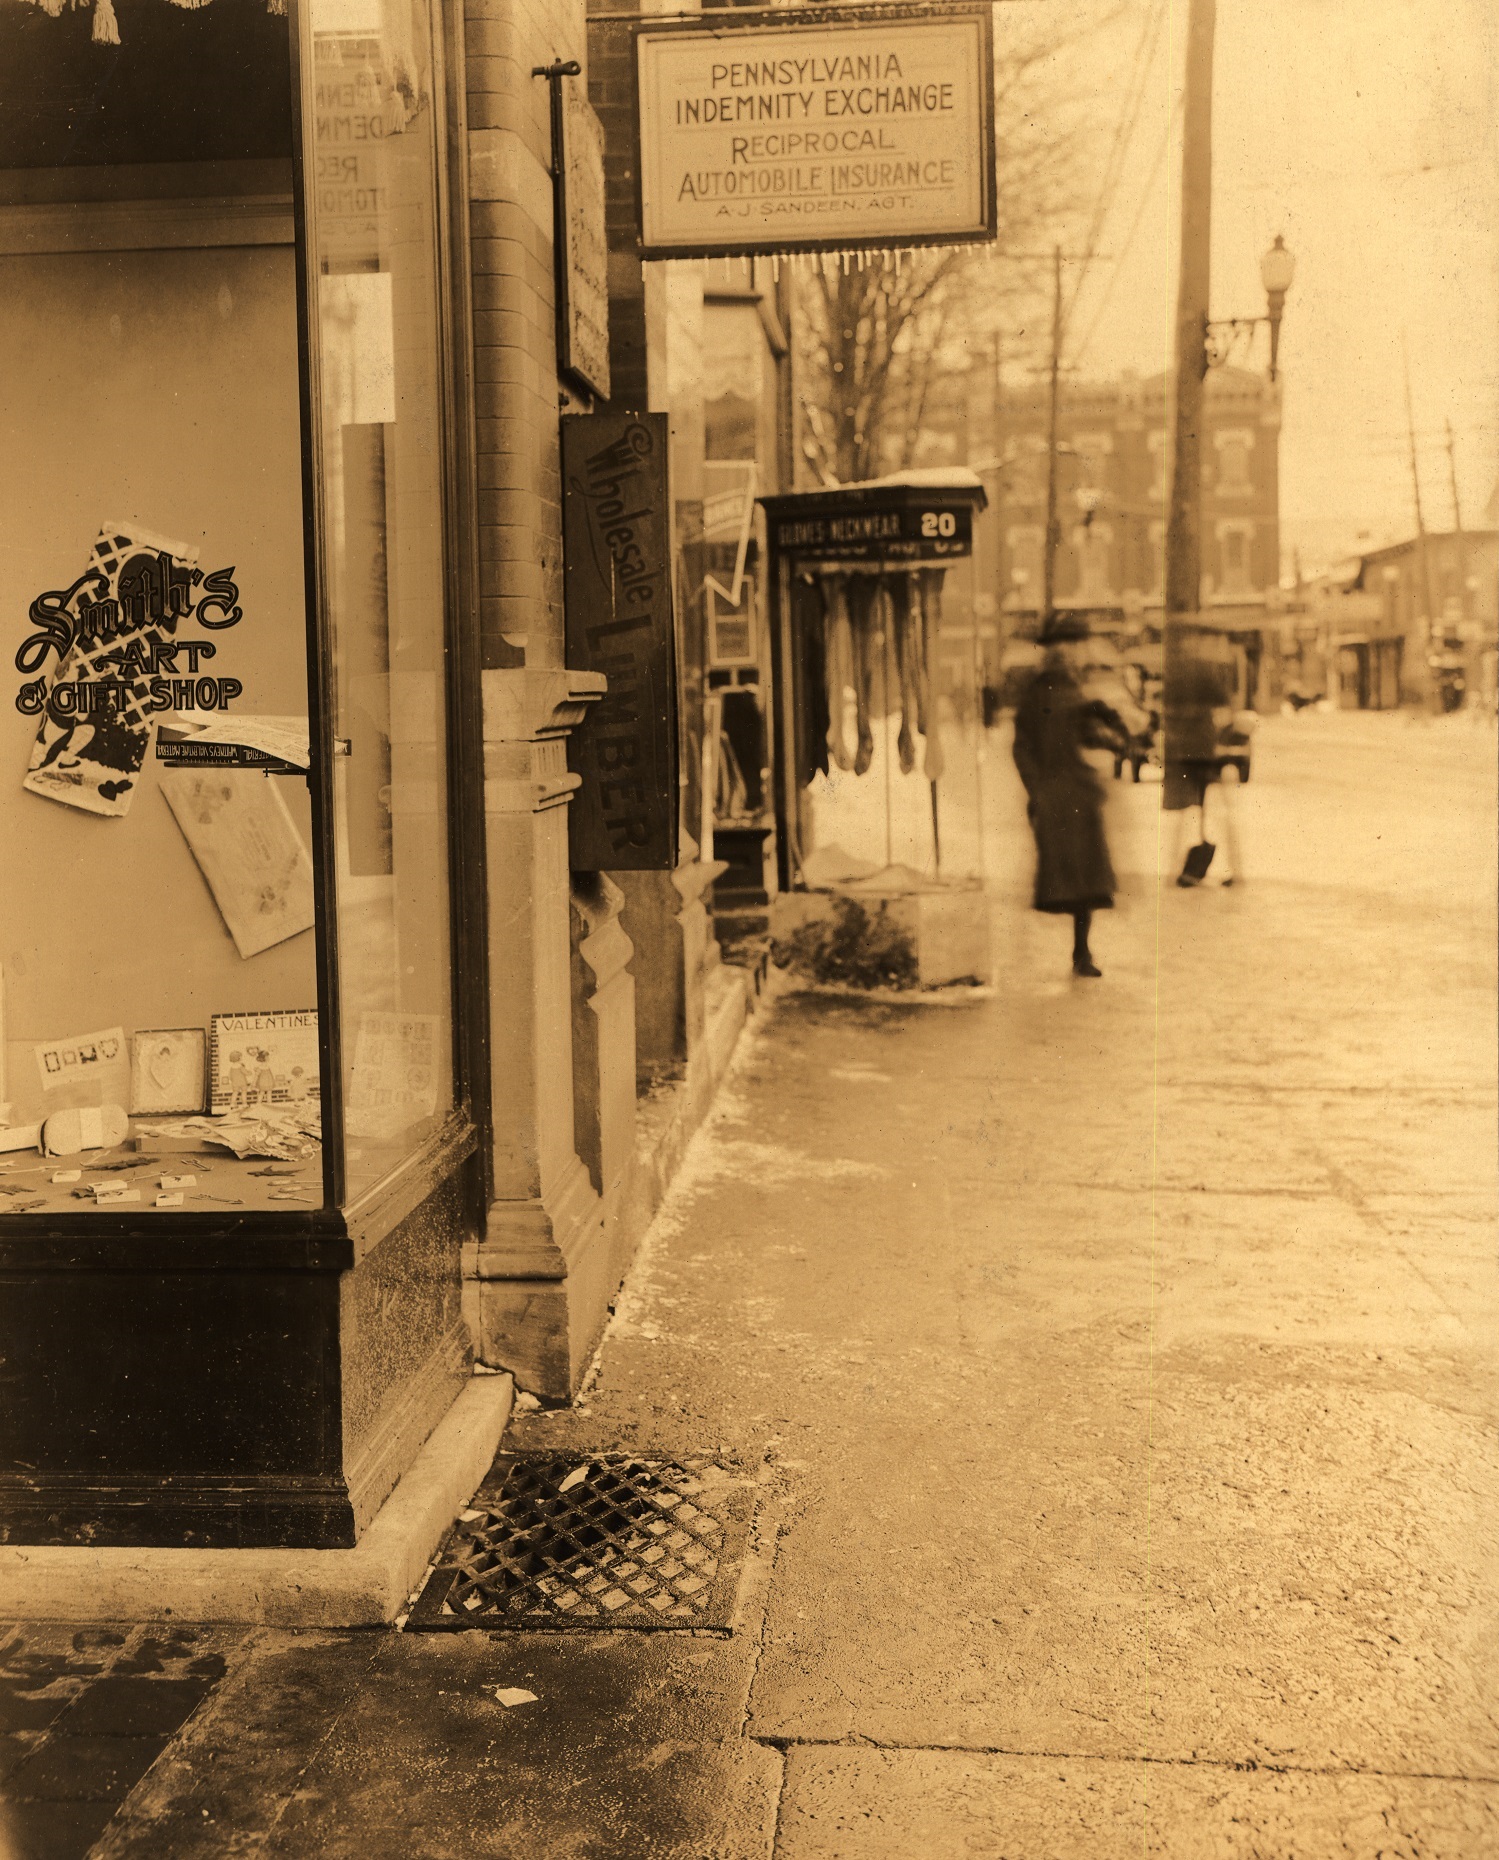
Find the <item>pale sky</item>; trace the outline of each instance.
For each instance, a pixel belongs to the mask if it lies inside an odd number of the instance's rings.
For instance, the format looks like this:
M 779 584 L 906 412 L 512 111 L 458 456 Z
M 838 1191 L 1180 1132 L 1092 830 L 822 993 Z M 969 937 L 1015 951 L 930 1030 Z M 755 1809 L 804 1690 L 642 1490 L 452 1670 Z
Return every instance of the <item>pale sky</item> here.
M 1402 337 L 1408 344 L 1425 518 L 1429 529 L 1450 528 L 1452 509 L 1444 422 L 1453 423 L 1464 524 L 1476 528 L 1499 473 L 1499 8 L 1485 0 L 1218 0 L 1214 126 L 1213 316 L 1263 314 L 1258 258 L 1279 231 L 1298 261 L 1283 328 L 1282 513 L 1289 537 L 1322 556 L 1412 533 L 1414 523 L 1402 377 Z M 1179 97 L 1188 0 L 1127 0 L 1120 18 L 1064 58 L 1062 73 L 1087 103 L 1098 192 L 1139 46 L 1154 44 L 1115 189 L 1069 327 L 1072 358 L 1086 376 L 1161 370 L 1170 356 L 1180 164 Z M 996 8 L 996 33 L 1100 13 L 1109 0 L 1026 0 Z M 1072 233 L 1082 247 L 1089 214 Z M 1262 330 L 1254 364 L 1266 361 Z

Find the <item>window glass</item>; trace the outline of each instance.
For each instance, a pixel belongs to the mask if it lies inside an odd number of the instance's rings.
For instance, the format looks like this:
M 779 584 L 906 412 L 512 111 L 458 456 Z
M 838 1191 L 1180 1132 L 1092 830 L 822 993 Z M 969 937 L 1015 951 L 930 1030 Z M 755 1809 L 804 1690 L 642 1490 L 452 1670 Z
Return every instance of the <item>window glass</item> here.
M 287 20 L 251 6 L 139 9 L 123 19 L 119 45 L 92 42 L 90 9 L 0 8 L 0 427 L 0 592 L 12 688 L 0 710 L 0 1166 L 8 1213 L 302 1210 L 321 1201 L 319 1016 L 314 949 L 296 283 L 290 204 L 290 62 Z
M 446 815 L 442 396 L 438 253 L 438 133 L 432 23 L 426 0 L 313 0 L 308 205 L 315 282 L 326 592 L 332 622 L 334 726 L 342 752 L 334 759 L 339 973 L 347 1197 L 357 1198 L 437 1131 L 453 1101 Z
M 1245 437 L 1238 434 L 1222 435 L 1219 440 L 1219 490 L 1226 492 L 1249 490 L 1250 486 L 1250 473 L 1249 446 Z
M 1238 528 L 1227 528 L 1221 534 L 1221 558 L 1224 588 L 1231 590 L 1244 590 L 1248 581 L 1248 554 L 1249 538 L 1245 531 Z

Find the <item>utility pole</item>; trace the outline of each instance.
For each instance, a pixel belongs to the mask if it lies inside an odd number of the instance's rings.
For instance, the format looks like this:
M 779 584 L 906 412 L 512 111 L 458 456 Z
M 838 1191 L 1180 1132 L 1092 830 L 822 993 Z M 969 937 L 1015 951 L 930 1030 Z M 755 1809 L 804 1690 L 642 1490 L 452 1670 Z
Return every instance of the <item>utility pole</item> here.
M 1449 418 L 1445 423 L 1446 437 L 1446 448 L 1449 465 L 1449 477 L 1455 532 L 1460 538 L 1463 528 L 1455 460 L 1455 438 Z
M 1453 512 L 1455 548 L 1464 619 L 1470 619 L 1467 581 L 1467 551 L 1462 518 L 1455 458 L 1455 438 L 1449 418 L 1445 423 L 1451 497 Z
M 999 669 L 1007 642 L 1006 594 L 1015 583 L 1005 574 L 1010 560 L 1007 519 L 1008 515 L 1007 480 L 1004 459 L 1002 337 L 997 327 L 992 333 L 991 453 L 996 462 L 994 516 L 996 581 L 995 588 L 995 635 L 992 672 L 995 686 L 1000 682 Z
M 1190 0 L 1186 47 L 1181 200 L 1181 230 L 1176 332 L 1176 370 L 1171 487 L 1167 518 L 1164 616 L 1164 715 L 1169 757 L 1173 692 L 1179 691 L 1186 668 L 1185 625 L 1198 612 L 1201 598 L 1201 447 L 1207 364 L 1210 268 L 1212 153 L 1212 91 L 1216 0 Z
M 1053 248 L 1054 291 L 1050 369 L 1046 515 L 1043 551 L 1043 582 L 1040 623 L 1043 630 L 1053 617 L 1055 603 L 1055 558 L 1059 539 L 1058 496 L 1058 428 L 1062 314 L 1062 257 L 1060 245 Z
M 1473 674 L 1472 657 L 1474 650 L 1470 640 L 1470 625 L 1473 619 L 1473 602 L 1468 583 L 1468 552 L 1463 528 L 1455 456 L 1455 438 L 1449 418 L 1445 423 L 1454 529 L 1453 545 L 1456 557 L 1461 619 L 1461 634 L 1465 664 L 1465 682 L 1471 683 Z
M 1434 632 L 1436 619 L 1433 608 L 1429 558 L 1419 476 L 1408 351 L 1403 336 L 1402 341 L 1405 401 L 1407 416 L 1410 465 L 1412 476 L 1414 505 L 1426 620 L 1429 632 Z

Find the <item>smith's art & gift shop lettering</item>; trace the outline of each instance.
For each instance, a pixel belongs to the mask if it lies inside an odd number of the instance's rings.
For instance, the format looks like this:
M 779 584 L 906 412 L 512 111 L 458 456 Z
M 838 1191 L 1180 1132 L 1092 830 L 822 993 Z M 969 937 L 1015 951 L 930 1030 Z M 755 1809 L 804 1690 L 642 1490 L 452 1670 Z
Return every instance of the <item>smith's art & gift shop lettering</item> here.
M 14 655 L 17 670 L 36 673 L 55 650 L 61 667 L 78 646 L 74 679 L 37 678 L 19 688 L 14 704 L 23 714 L 38 715 L 46 708 L 67 716 L 122 710 L 133 695 L 147 712 L 227 708 L 243 689 L 241 681 L 229 677 L 199 676 L 201 664 L 217 656 L 214 641 L 171 639 L 179 621 L 192 621 L 209 631 L 233 627 L 243 618 L 232 566 L 205 573 L 162 551 L 137 555 L 125 565 L 111 594 L 108 574 L 91 567 L 68 588 L 43 591 L 31 604 L 28 618 L 38 630 L 28 635 Z
M 214 636 L 233 628 L 244 619 L 233 565 L 204 572 L 190 546 L 169 540 L 132 524 L 106 524 L 96 536 L 86 570 L 68 585 L 38 593 L 27 613 L 32 628 L 14 654 L 15 666 L 26 678 L 13 700 L 21 714 L 40 717 L 40 725 L 24 786 L 32 792 L 91 812 L 118 816 L 127 813 L 159 714 L 227 710 L 244 690 L 242 680 L 210 668 L 220 649 L 214 638 L 187 638 L 182 630 L 191 624 Z

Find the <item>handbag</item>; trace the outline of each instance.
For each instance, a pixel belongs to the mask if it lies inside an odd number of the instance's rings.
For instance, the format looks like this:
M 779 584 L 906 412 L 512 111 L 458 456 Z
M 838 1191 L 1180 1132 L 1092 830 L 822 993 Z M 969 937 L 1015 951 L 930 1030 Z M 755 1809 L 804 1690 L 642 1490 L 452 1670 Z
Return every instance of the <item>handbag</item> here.
M 1193 884 L 1200 883 L 1205 879 L 1212 862 L 1216 848 L 1213 843 L 1202 841 L 1190 848 L 1186 855 L 1181 876 L 1182 880 Z

